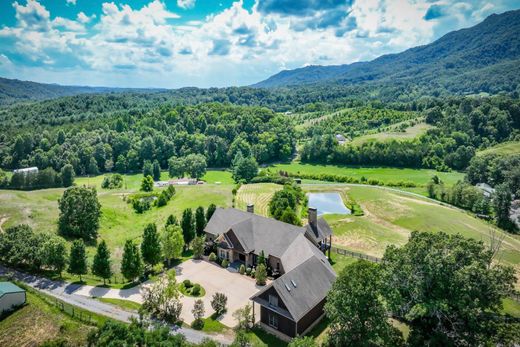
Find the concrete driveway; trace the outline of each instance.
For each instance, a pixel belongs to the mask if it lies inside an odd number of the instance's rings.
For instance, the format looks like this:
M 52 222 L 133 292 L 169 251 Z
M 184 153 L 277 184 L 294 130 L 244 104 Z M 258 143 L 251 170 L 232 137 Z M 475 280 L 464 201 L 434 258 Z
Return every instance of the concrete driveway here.
M 220 292 L 225 294 L 228 298 L 227 305 L 227 313 L 222 316 L 220 320 L 224 325 L 231 327 L 235 326 L 236 322 L 232 316 L 233 312 L 240 308 L 253 303 L 248 299 L 254 294 L 264 287 L 262 286 L 257 286 L 253 278 L 235 273 L 221 267 L 216 264 L 201 260 L 189 260 L 176 267 L 177 277 L 178 284 L 186 279 L 199 284 L 205 289 L 206 293 L 203 299 L 207 318 L 214 312 L 211 306 L 211 301 L 213 294 Z M 182 300 L 183 306 L 181 317 L 185 322 L 189 324 L 194 320 L 192 312 L 195 298 L 183 296 Z M 259 306 L 255 305 L 255 318 L 259 319 Z

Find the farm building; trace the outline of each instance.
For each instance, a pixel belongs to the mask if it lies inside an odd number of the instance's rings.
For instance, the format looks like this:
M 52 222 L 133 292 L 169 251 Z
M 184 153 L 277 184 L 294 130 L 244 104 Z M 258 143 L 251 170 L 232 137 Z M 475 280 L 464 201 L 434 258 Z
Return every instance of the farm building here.
M 26 292 L 21 288 L 10 282 L 0 282 L 0 314 L 13 309 L 18 306 L 23 305 L 26 301 Z
M 31 167 L 27 168 L 17 169 L 13 170 L 13 173 L 32 174 L 38 173 L 38 168 L 36 167 Z

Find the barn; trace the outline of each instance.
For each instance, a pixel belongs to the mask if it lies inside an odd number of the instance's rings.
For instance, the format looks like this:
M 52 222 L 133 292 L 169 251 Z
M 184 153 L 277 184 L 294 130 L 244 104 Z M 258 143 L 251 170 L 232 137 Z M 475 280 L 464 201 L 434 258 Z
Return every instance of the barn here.
M 18 306 L 23 305 L 26 301 L 26 292 L 21 288 L 17 286 L 11 282 L 0 282 L 0 314 L 13 309 Z

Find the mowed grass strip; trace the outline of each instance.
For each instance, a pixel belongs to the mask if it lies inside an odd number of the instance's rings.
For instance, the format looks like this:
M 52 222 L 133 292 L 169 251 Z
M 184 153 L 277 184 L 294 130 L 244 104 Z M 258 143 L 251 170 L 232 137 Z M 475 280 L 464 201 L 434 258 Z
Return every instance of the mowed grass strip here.
M 414 125 L 407 128 L 402 132 L 391 130 L 373 134 L 369 134 L 357 137 L 353 139 L 351 143 L 355 145 L 360 145 L 366 142 L 373 141 L 378 141 L 401 140 L 410 140 L 424 133 L 429 129 L 433 128 L 433 126 L 422 122 Z M 394 128 L 401 123 L 396 123 L 393 128 Z M 409 121 L 403 122 L 405 123 Z
M 520 141 L 509 141 L 511 142 L 507 142 L 499 144 L 489 148 L 482 151 L 477 152 L 478 157 L 479 156 L 491 154 L 505 155 L 509 155 L 520 154 Z
M 264 184 L 247 184 L 241 186 L 237 193 L 235 207 L 242 210 L 246 210 L 247 204 L 254 204 L 255 213 L 264 216 L 269 217 L 269 203 L 272 197 L 276 191 L 281 190 L 283 186 L 271 183 L 266 183 Z
M 425 186 L 435 174 L 447 185 L 452 185 L 464 178 L 464 174 L 459 172 L 439 172 L 434 170 L 426 169 L 393 168 L 375 167 L 365 167 L 349 166 L 329 165 L 307 164 L 294 162 L 289 164 L 277 164 L 270 167 L 270 171 L 285 171 L 296 174 L 312 174 L 316 175 L 323 174 L 328 174 L 346 176 L 360 179 L 364 176 L 367 180 L 376 179 L 386 184 L 402 181 L 407 181 L 415 183 L 417 185 Z

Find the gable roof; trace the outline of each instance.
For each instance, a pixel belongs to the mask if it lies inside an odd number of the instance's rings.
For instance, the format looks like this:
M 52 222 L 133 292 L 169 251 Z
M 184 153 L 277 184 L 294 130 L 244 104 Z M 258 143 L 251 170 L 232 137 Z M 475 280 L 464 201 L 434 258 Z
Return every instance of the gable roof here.
M 322 241 L 332 235 L 332 231 L 329 225 L 325 220 L 323 217 L 317 219 L 316 227 L 310 224 L 305 225 L 307 235 L 316 243 L 319 241 Z
M 204 230 L 211 234 L 216 235 L 227 232 L 231 230 L 241 244 L 245 252 L 250 252 L 259 253 L 263 250 L 266 256 L 270 255 L 280 258 L 288 249 L 290 244 L 300 235 L 305 234 L 305 228 L 282 222 L 251 213 L 232 208 L 223 209 L 218 207 Z
M 24 292 L 26 291 L 17 286 L 11 282 L 0 282 L 0 297 L 4 295 L 4 294 L 15 293 Z
M 328 262 L 316 256 L 312 256 L 274 281 L 269 285 L 251 298 L 254 301 L 261 303 L 262 299 L 258 297 L 271 288 L 274 288 L 285 305 L 293 320 L 298 321 L 313 308 L 326 297 L 327 294 L 336 278 L 334 271 Z

